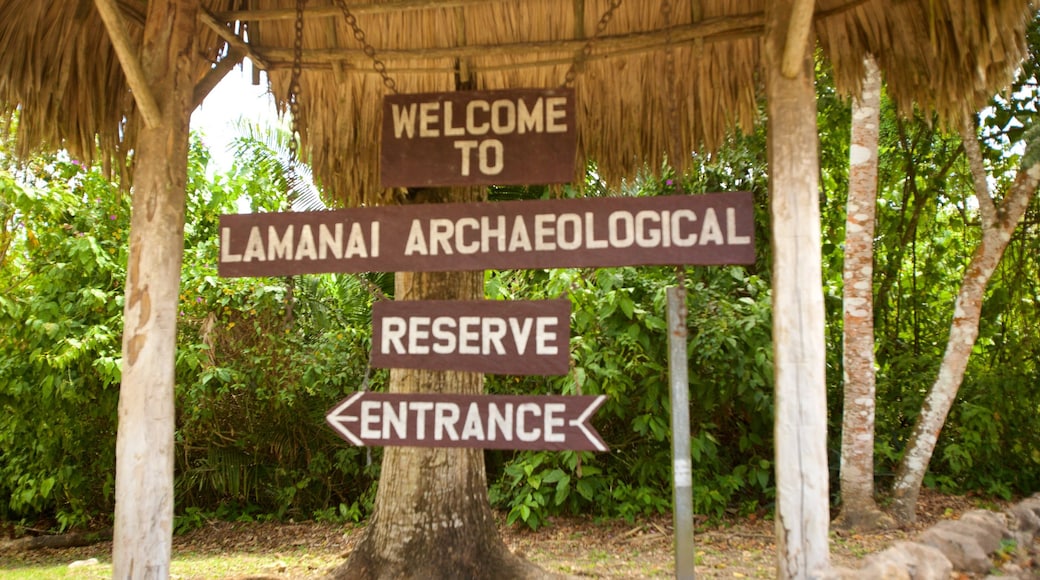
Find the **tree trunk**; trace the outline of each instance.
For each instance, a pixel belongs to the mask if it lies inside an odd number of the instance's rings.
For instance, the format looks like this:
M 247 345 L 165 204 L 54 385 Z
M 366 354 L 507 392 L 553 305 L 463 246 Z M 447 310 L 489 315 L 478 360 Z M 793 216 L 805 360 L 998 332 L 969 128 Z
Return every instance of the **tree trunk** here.
M 553 577 L 537 567 L 511 554 L 500 538 L 488 501 L 483 451 L 478 449 L 387 447 L 384 453 L 374 512 L 362 538 L 346 562 L 331 574 L 336 579 L 395 579 L 540 578 Z M 398 273 L 395 279 L 395 300 L 483 300 L 483 271 L 468 272 Z M 390 391 L 400 393 L 418 392 L 476 394 L 483 393 L 483 376 L 478 373 L 405 369 L 392 369 L 390 376 Z M 427 201 L 467 201 L 465 190 L 426 190 L 428 194 L 453 198 Z
M 865 58 L 865 73 L 860 97 L 853 100 L 843 282 L 844 330 L 844 396 L 840 480 L 842 510 L 839 524 L 852 529 L 867 530 L 891 526 L 891 519 L 879 510 L 874 499 L 874 465 L 875 379 L 873 304 L 873 249 L 877 196 L 878 148 L 880 113 L 881 76 L 873 57 Z
M 113 578 L 168 578 L 171 552 L 173 511 L 174 420 L 174 375 L 177 308 L 183 249 L 183 232 L 189 125 L 194 87 L 189 65 L 196 56 L 194 41 L 199 5 L 193 0 L 149 1 L 141 61 L 161 111 L 161 124 L 141 130 L 135 145 L 135 174 L 124 317 L 122 384 L 120 392 L 116 449 L 115 514 L 113 552 Z
M 821 264 L 821 233 L 818 180 L 819 168 L 811 42 L 807 42 L 793 79 L 783 76 L 781 61 L 789 31 L 793 1 L 767 2 L 766 35 L 763 50 L 767 99 L 770 209 L 772 222 L 772 287 L 775 393 L 775 447 L 777 487 L 776 529 L 779 579 L 818 577 L 829 570 L 828 527 L 829 520 L 826 427 L 824 315 Z
M 965 152 L 971 167 L 983 230 L 983 237 L 966 270 L 956 301 L 948 342 L 937 378 L 929 391 L 909 440 L 907 449 L 899 465 L 893 487 L 893 514 L 900 522 L 911 523 L 916 520 L 916 505 L 921 485 L 941 430 L 962 382 L 969 358 L 978 335 L 982 303 L 987 285 L 1005 251 L 1014 230 L 1036 192 L 1040 178 L 1040 162 L 1021 169 L 998 207 L 990 195 L 987 176 L 974 126 L 968 119 L 961 131 Z

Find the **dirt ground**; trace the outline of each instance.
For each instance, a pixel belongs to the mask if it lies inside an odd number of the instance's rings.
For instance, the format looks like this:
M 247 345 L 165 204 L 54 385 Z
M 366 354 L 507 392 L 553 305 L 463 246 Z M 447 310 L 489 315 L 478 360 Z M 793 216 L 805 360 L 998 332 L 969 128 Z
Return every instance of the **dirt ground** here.
M 553 519 L 550 525 L 534 532 L 518 527 L 501 527 L 501 534 L 510 549 L 546 569 L 588 578 L 648 578 L 673 576 L 674 564 L 670 517 L 661 516 L 629 523 L 622 521 L 596 521 L 584 518 Z M 251 562 L 252 569 L 240 569 L 233 564 L 224 569 L 189 573 L 178 578 L 242 578 L 244 574 L 260 574 L 289 579 L 319 578 L 343 560 L 360 536 L 361 527 L 312 523 L 244 523 L 212 522 L 197 530 L 174 538 L 174 560 L 242 557 Z M 716 526 L 699 525 L 695 536 L 696 574 L 699 578 L 774 578 L 775 574 L 774 522 L 769 518 L 750 517 L 730 520 Z M 830 532 L 831 563 L 856 568 L 863 557 L 883 549 L 895 541 L 912 538 L 941 518 L 956 518 L 964 511 L 978 508 L 1003 509 L 1003 505 L 976 499 L 923 493 L 918 511 L 919 521 L 915 528 L 870 534 L 845 534 Z M 22 567 L 31 563 L 66 563 L 89 558 L 110 561 L 111 543 L 102 543 L 87 547 L 61 550 L 42 550 L 23 555 L 0 554 L 0 579 L 6 567 Z

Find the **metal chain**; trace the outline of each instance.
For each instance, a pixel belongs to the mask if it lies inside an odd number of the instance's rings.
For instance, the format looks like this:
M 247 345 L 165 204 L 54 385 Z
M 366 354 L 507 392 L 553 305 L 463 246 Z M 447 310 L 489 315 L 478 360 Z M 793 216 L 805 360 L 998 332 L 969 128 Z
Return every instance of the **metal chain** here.
M 298 159 L 299 113 L 299 93 L 301 92 L 300 79 L 302 72 L 303 19 L 306 0 L 296 0 L 296 14 L 294 34 L 294 51 L 288 99 L 291 119 L 290 123 L 289 162 L 290 178 L 294 177 L 294 167 Z
M 345 20 L 352 30 L 354 38 L 362 45 L 363 53 L 373 61 L 373 68 L 382 78 L 384 86 L 393 93 L 397 93 L 396 81 L 388 75 L 386 64 L 376 56 L 376 50 L 368 41 L 365 33 L 358 24 L 355 16 L 346 4 L 344 0 L 334 0 L 335 4 L 339 7 L 343 14 Z
M 682 160 L 682 145 L 680 133 L 680 120 L 677 105 L 677 95 L 675 57 L 671 28 L 671 18 L 672 8 L 670 0 L 662 0 L 661 13 L 665 28 L 665 68 L 668 112 L 669 118 L 667 122 L 670 139 L 670 149 L 669 156 L 675 175 L 673 181 L 675 193 L 679 193 L 681 189 L 680 184 L 680 173 L 684 164 Z
M 615 12 L 622 4 L 622 0 L 611 0 L 609 7 L 603 14 L 598 22 L 595 30 L 593 34 L 586 42 L 582 49 L 580 56 L 575 58 L 565 75 L 563 87 L 568 88 L 572 88 L 578 74 L 578 65 L 585 62 L 592 54 L 593 43 L 605 29 L 613 17 Z

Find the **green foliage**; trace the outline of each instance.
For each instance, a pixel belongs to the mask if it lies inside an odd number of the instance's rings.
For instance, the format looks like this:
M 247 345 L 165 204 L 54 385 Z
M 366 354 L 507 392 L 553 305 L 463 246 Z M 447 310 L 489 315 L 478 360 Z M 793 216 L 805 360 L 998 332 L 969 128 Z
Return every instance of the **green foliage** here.
M 667 355 L 666 288 L 677 283 L 676 270 L 665 268 L 488 272 L 486 290 L 490 299 L 540 299 L 567 295 L 572 303 L 571 332 L 572 373 L 564 377 L 487 377 L 488 390 L 497 393 L 607 394 L 607 401 L 593 419 L 597 429 L 611 448 L 611 453 L 488 452 L 491 503 L 507 511 L 507 523 L 522 522 L 533 529 L 543 526 L 552 515 L 586 513 L 630 519 L 671 510 L 671 437 Z M 683 275 L 687 286 L 689 375 L 691 405 L 694 500 L 697 512 L 719 518 L 734 504 L 750 510 L 772 503 L 772 363 L 769 294 L 765 280 L 741 267 L 684 269 Z M 716 170 L 716 158 L 703 163 L 747 191 L 761 192 L 748 156 L 734 162 L 735 171 Z M 666 171 L 661 181 L 645 178 L 631 195 L 656 195 L 672 192 L 675 178 Z M 688 190 L 715 191 L 723 188 L 705 172 L 681 183 Z
M 5 248 L 0 276 L 0 405 L 0 449 L 0 518 L 14 519 L 44 512 L 52 514 L 61 529 L 82 524 L 93 515 L 112 506 L 115 423 L 119 376 L 122 302 L 129 214 L 127 203 L 100 174 L 58 157 L 39 160 L 31 169 L 34 181 L 28 185 L 8 172 L 0 173 L 0 205 L 5 211 Z

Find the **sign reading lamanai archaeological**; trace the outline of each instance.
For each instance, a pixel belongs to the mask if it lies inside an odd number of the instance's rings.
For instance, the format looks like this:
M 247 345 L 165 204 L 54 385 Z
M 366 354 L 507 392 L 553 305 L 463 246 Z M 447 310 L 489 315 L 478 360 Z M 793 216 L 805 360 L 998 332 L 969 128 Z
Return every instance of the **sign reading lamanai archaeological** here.
M 570 89 L 512 89 L 508 90 L 387 95 L 384 99 L 380 164 L 382 187 L 425 187 L 447 185 L 496 185 L 569 182 L 575 178 L 576 134 L 574 91 Z
M 468 371 L 489 374 L 539 375 L 566 375 L 569 369 L 569 350 L 570 300 L 520 301 L 383 301 L 374 302 L 372 309 L 373 330 L 371 364 L 375 368 L 413 368 Z
M 460 271 L 464 270 L 653 265 L 708 265 L 747 264 L 755 262 L 752 195 L 746 192 L 650 197 L 615 197 L 459 204 L 436 204 L 348 209 L 332 211 L 221 215 L 219 272 L 221 276 L 276 276 L 312 273 L 380 271 Z

